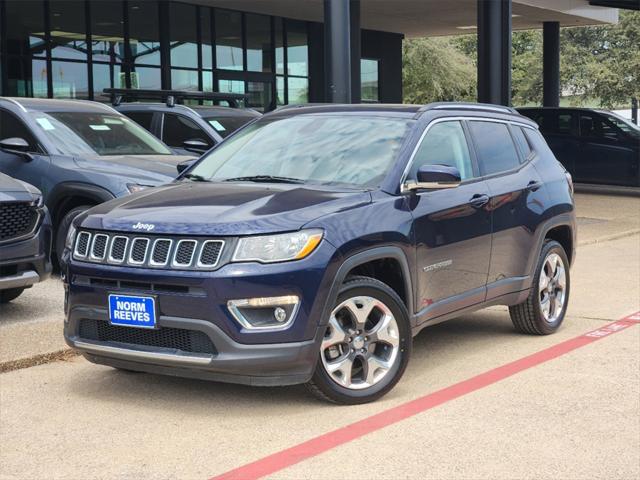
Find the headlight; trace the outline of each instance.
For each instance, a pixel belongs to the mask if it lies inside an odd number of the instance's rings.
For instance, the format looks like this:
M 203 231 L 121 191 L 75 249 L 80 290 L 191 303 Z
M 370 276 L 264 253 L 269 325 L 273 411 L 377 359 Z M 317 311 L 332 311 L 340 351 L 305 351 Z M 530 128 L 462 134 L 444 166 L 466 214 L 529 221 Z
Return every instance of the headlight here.
M 246 261 L 256 261 L 266 263 L 278 262 L 292 260 L 298 260 L 306 257 L 317 247 L 321 240 L 323 235 L 322 230 L 316 229 L 310 229 L 297 232 L 282 234 L 241 238 L 238 243 L 232 260 L 237 262 Z
M 127 187 L 130 193 L 135 193 L 151 187 L 151 186 L 146 185 L 134 184 L 127 184 Z
M 76 235 L 76 229 L 72 222 L 72 224 L 69 227 L 66 237 L 65 242 L 65 249 L 67 249 L 72 250 Z

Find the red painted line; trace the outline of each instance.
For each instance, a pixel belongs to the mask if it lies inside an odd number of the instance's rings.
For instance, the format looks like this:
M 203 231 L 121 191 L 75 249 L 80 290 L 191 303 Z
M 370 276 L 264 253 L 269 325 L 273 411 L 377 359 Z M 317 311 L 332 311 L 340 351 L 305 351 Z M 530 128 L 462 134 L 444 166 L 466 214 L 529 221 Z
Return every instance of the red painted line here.
M 561 356 L 586 345 L 640 323 L 640 311 L 622 319 L 515 361 L 501 366 L 435 392 L 381 412 L 346 426 L 311 439 L 302 443 L 214 477 L 209 480 L 254 480 L 272 474 L 336 447 L 455 399 L 488 386 L 523 371 Z

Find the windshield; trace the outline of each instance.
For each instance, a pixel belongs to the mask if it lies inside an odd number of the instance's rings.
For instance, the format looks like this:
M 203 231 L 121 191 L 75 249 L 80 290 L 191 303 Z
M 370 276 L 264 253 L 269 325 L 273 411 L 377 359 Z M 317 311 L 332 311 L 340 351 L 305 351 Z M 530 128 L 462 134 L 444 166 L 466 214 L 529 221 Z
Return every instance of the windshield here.
M 203 116 L 204 119 L 224 138 L 255 118 L 255 116 L 246 115 L 230 116 L 218 116 L 212 115 L 210 116 Z
M 208 154 L 190 172 L 189 178 L 202 180 L 229 181 L 255 181 L 268 181 L 272 177 L 279 181 L 304 182 L 326 184 L 339 184 L 360 187 L 371 187 L 379 185 L 392 165 L 412 122 L 408 119 L 366 116 L 301 115 L 289 117 L 261 119 L 222 143 Z
M 630 121 L 624 118 L 613 113 L 605 114 L 606 118 L 616 126 L 622 130 L 627 133 L 633 134 L 634 136 L 638 136 L 640 133 L 640 127 L 634 124 Z
M 117 114 L 85 112 L 33 112 L 32 114 L 38 126 L 62 154 L 71 155 L 164 155 L 170 155 L 171 151 L 166 147 L 151 134 L 124 116 Z

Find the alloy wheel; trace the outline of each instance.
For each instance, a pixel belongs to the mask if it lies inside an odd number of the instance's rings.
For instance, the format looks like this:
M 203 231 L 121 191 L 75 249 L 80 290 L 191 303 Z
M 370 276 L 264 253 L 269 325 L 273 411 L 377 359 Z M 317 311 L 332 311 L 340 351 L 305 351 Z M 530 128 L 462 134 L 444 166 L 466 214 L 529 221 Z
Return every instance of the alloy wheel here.
M 552 323 L 556 322 L 562 313 L 566 297 L 566 273 L 564 263 L 561 257 L 557 253 L 552 253 L 545 259 L 540 273 L 539 282 L 539 295 L 540 309 L 544 318 L 547 323 Z

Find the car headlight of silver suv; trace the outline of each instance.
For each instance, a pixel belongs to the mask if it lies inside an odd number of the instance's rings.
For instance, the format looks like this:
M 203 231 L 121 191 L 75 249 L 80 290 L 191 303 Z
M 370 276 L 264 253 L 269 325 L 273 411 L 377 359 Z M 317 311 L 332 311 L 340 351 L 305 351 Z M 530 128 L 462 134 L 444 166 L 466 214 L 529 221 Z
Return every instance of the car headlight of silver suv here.
M 296 232 L 281 234 L 240 238 L 233 256 L 233 262 L 252 261 L 256 261 L 264 263 L 271 263 L 303 259 L 313 252 L 319 244 L 324 233 L 319 229 L 308 229 Z

